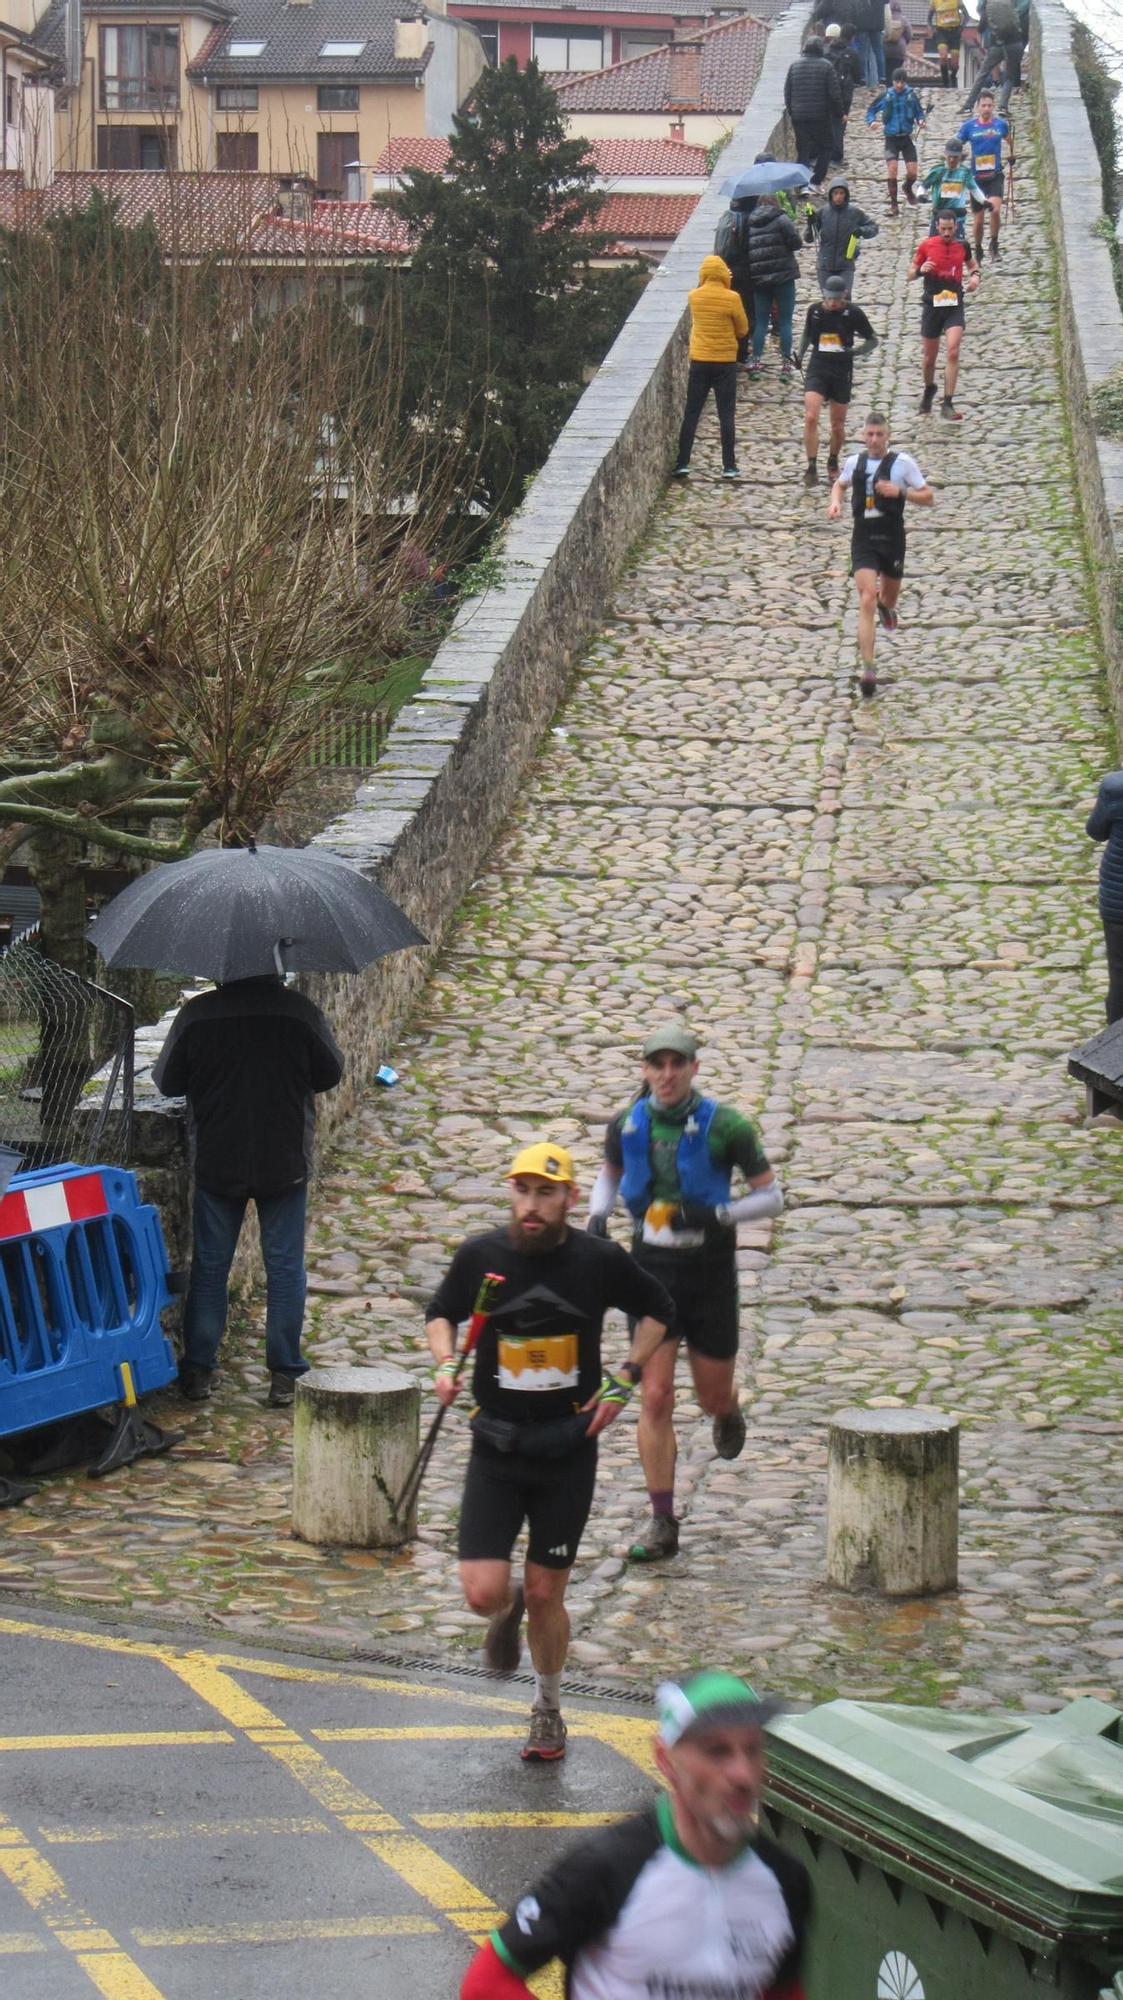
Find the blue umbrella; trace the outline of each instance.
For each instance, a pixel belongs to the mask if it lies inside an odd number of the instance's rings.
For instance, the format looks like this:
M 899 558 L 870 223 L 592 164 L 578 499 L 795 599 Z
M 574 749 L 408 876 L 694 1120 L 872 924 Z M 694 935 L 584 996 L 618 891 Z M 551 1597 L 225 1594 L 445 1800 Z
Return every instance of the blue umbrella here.
M 796 189 L 807 185 L 811 177 L 808 169 L 796 162 L 775 161 L 755 164 L 736 176 L 729 178 L 721 185 L 720 192 L 733 199 L 774 194 L 780 191 Z

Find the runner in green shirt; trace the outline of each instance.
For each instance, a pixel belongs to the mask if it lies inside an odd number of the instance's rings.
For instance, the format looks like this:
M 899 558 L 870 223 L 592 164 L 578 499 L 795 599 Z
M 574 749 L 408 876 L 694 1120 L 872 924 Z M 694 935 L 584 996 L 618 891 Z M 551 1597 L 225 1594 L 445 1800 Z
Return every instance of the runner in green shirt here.
M 679 1342 L 685 1339 L 695 1391 L 702 1409 L 712 1417 L 714 1446 L 721 1458 L 739 1457 L 747 1434 L 733 1374 L 739 1340 L 736 1223 L 780 1215 L 783 1196 L 752 1119 L 703 1095 L 696 1089 L 698 1041 L 680 1022 L 654 1028 L 643 1044 L 641 1094 L 607 1126 L 604 1163 L 589 1199 L 589 1234 L 603 1234 L 619 1196 L 633 1221 L 633 1254 L 640 1265 L 660 1280 L 675 1304 L 675 1318 L 663 1343 L 644 1365 L 638 1441 L 651 1507 L 628 1551 L 632 1560 L 649 1561 L 676 1553 L 680 1530 L 674 1507 L 676 1444 L 673 1423 L 675 1364 Z M 735 1199 L 731 1190 L 734 1171 L 744 1178 L 749 1191 Z

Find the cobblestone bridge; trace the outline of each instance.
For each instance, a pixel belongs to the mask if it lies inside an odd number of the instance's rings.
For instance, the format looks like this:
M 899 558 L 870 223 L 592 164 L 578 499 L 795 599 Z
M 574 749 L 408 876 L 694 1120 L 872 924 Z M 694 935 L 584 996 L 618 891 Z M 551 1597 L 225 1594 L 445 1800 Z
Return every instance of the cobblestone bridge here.
M 1119 1130 L 1086 1128 L 1063 1058 L 1101 1019 L 1094 872 L 1082 819 L 1111 749 L 1055 350 L 1054 280 L 1023 131 L 1016 218 L 969 314 L 957 428 L 919 417 L 918 294 L 905 283 L 918 218 L 885 219 L 879 146 L 864 131 L 851 143 L 855 198 L 883 218 L 880 238 L 863 252 L 857 294 L 884 340 L 859 382 L 853 414 L 879 403 L 938 491 L 933 513 L 913 516 L 899 639 L 879 642 L 883 688 L 872 708 L 857 702 L 846 530 L 825 521 L 825 490 L 802 492 L 798 393 L 779 384 L 776 361 L 740 393 L 742 487 L 722 488 L 713 433 L 703 432 L 690 485 L 667 493 L 499 846 L 459 916 L 399 1060 L 404 1086 L 369 1100 L 319 1192 L 311 1344 L 316 1358 L 423 1362 L 420 1304 L 454 1242 L 501 1213 L 500 1174 L 515 1144 L 544 1130 L 574 1146 L 589 1185 L 604 1117 L 628 1095 L 643 1025 L 675 1001 L 705 1036 L 704 1084 L 758 1114 L 790 1203 L 775 1231 L 742 1232 L 744 1459 L 722 1465 L 692 1404 L 681 1410 L 683 1553 L 659 1571 L 629 1572 L 620 1553 L 644 1496 L 630 1423 L 618 1424 L 602 1453 L 602 1486 L 573 1592 L 576 1667 L 640 1680 L 699 1659 L 723 1660 L 799 1697 L 854 1690 L 974 1705 L 1120 1689 L 1123 1647 L 1118 1328 L 1123 1176 Z M 458 1607 L 451 1542 L 464 1435 L 443 1441 L 414 1553 L 326 1558 L 287 1540 L 287 1417 L 263 1413 L 258 1342 L 171 1460 L 98 1489 L 56 1484 L 5 1523 L 0 1570 L 8 1587 L 215 1619 L 228 1627 L 433 1649 L 475 1643 L 479 1629 Z M 963 1420 L 962 1591 L 948 1599 L 887 1609 L 823 1587 L 826 1416 L 849 1401 L 953 1408 Z M 929 161 L 957 109 L 937 96 Z

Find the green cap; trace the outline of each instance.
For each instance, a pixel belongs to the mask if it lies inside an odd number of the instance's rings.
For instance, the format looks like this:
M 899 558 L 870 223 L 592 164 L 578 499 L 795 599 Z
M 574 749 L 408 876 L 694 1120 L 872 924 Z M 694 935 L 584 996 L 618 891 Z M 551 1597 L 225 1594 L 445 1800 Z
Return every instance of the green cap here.
M 697 1038 L 679 1022 L 670 1021 L 651 1031 L 643 1042 L 642 1055 L 645 1060 L 667 1050 L 693 1060 L 697 1057 L 699 1044 Z
M 686 1738 L 712 1728 L 762 1726 L 784 1709 L 778 1700 L 760 1697 L 747 1682 L 723 1671 L 704 1671 L 681 1684 L 663 1683 L 656 1690 L 656 1704 L 659 1714 L 659 1739 L 668 1749 Z

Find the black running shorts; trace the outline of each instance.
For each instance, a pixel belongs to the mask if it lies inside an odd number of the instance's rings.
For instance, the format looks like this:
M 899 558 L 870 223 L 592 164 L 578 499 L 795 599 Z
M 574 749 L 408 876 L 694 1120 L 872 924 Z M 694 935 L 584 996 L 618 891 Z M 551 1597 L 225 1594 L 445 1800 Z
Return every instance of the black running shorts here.
M 918 157 L 916 144 L 912 138 L 904 135 L 887 135 L 885 137 L 885 159 L 903 159 L 907 162 L 915 163 Z
M 965 327 L 965 312 L 962 304 L 949 307 L 937 307 L 926 299 L 922 302 L 921 323 L 921 339 L 938 339 L 951 327 Z
M 833 363 L 824 363 L 813 357 L 805 369 L 803 385 L 805 392 L 816 392 L 827 402 L 844 407 L 850 405 L 852 390 L 852 370 Z
M 962 24 L 946 28 L 933 27 L 930 32 L 929 39 L 926 45 L 926 52 L 935 52 L 942 43 L 950 50 L 958 51 L 961 46 Z
M 863 569 L 871 569 L 882 575 L 898 579 L 903 575 L 906 543 L 903 520 L 896 534 L 874 539 L 863 529 L 857 526 L 853 529 L 851 551 L 851 574 Z
M 976 183 L 988 199 L 1003 198 L 1005 190 L 1005 179 L 1003 171 L 976 176 Z M 971 207 L 976 213 L 981 212 L 985 205 L 971 196 Z
M 640 1243 L 632 1248 L 637 1261 L 667 1288 L 676 1309 L 666 1340 L 685 1341 L 689 1349 L 714 1360 L 730 1360 L 736 1355 L 739 1344 L 739 1303 L 735 1245 L 718 1244 L 698 1251 L 676 1252 Z
M 458 1538 L 458 1555 L 461 1562 L 484 1560 L 508 1561 L 524 1523 L 530 1524 L 526 1559 L 547 1569 L 568 1570 L 573 1564 L 592 1505 L 597 1466 L 597 1448 L 595 1440 L 562 1458 L 536 1459 L 522 1453 L 504 1454 L 478 1442 L 473 1443 L 462 1497 Z

